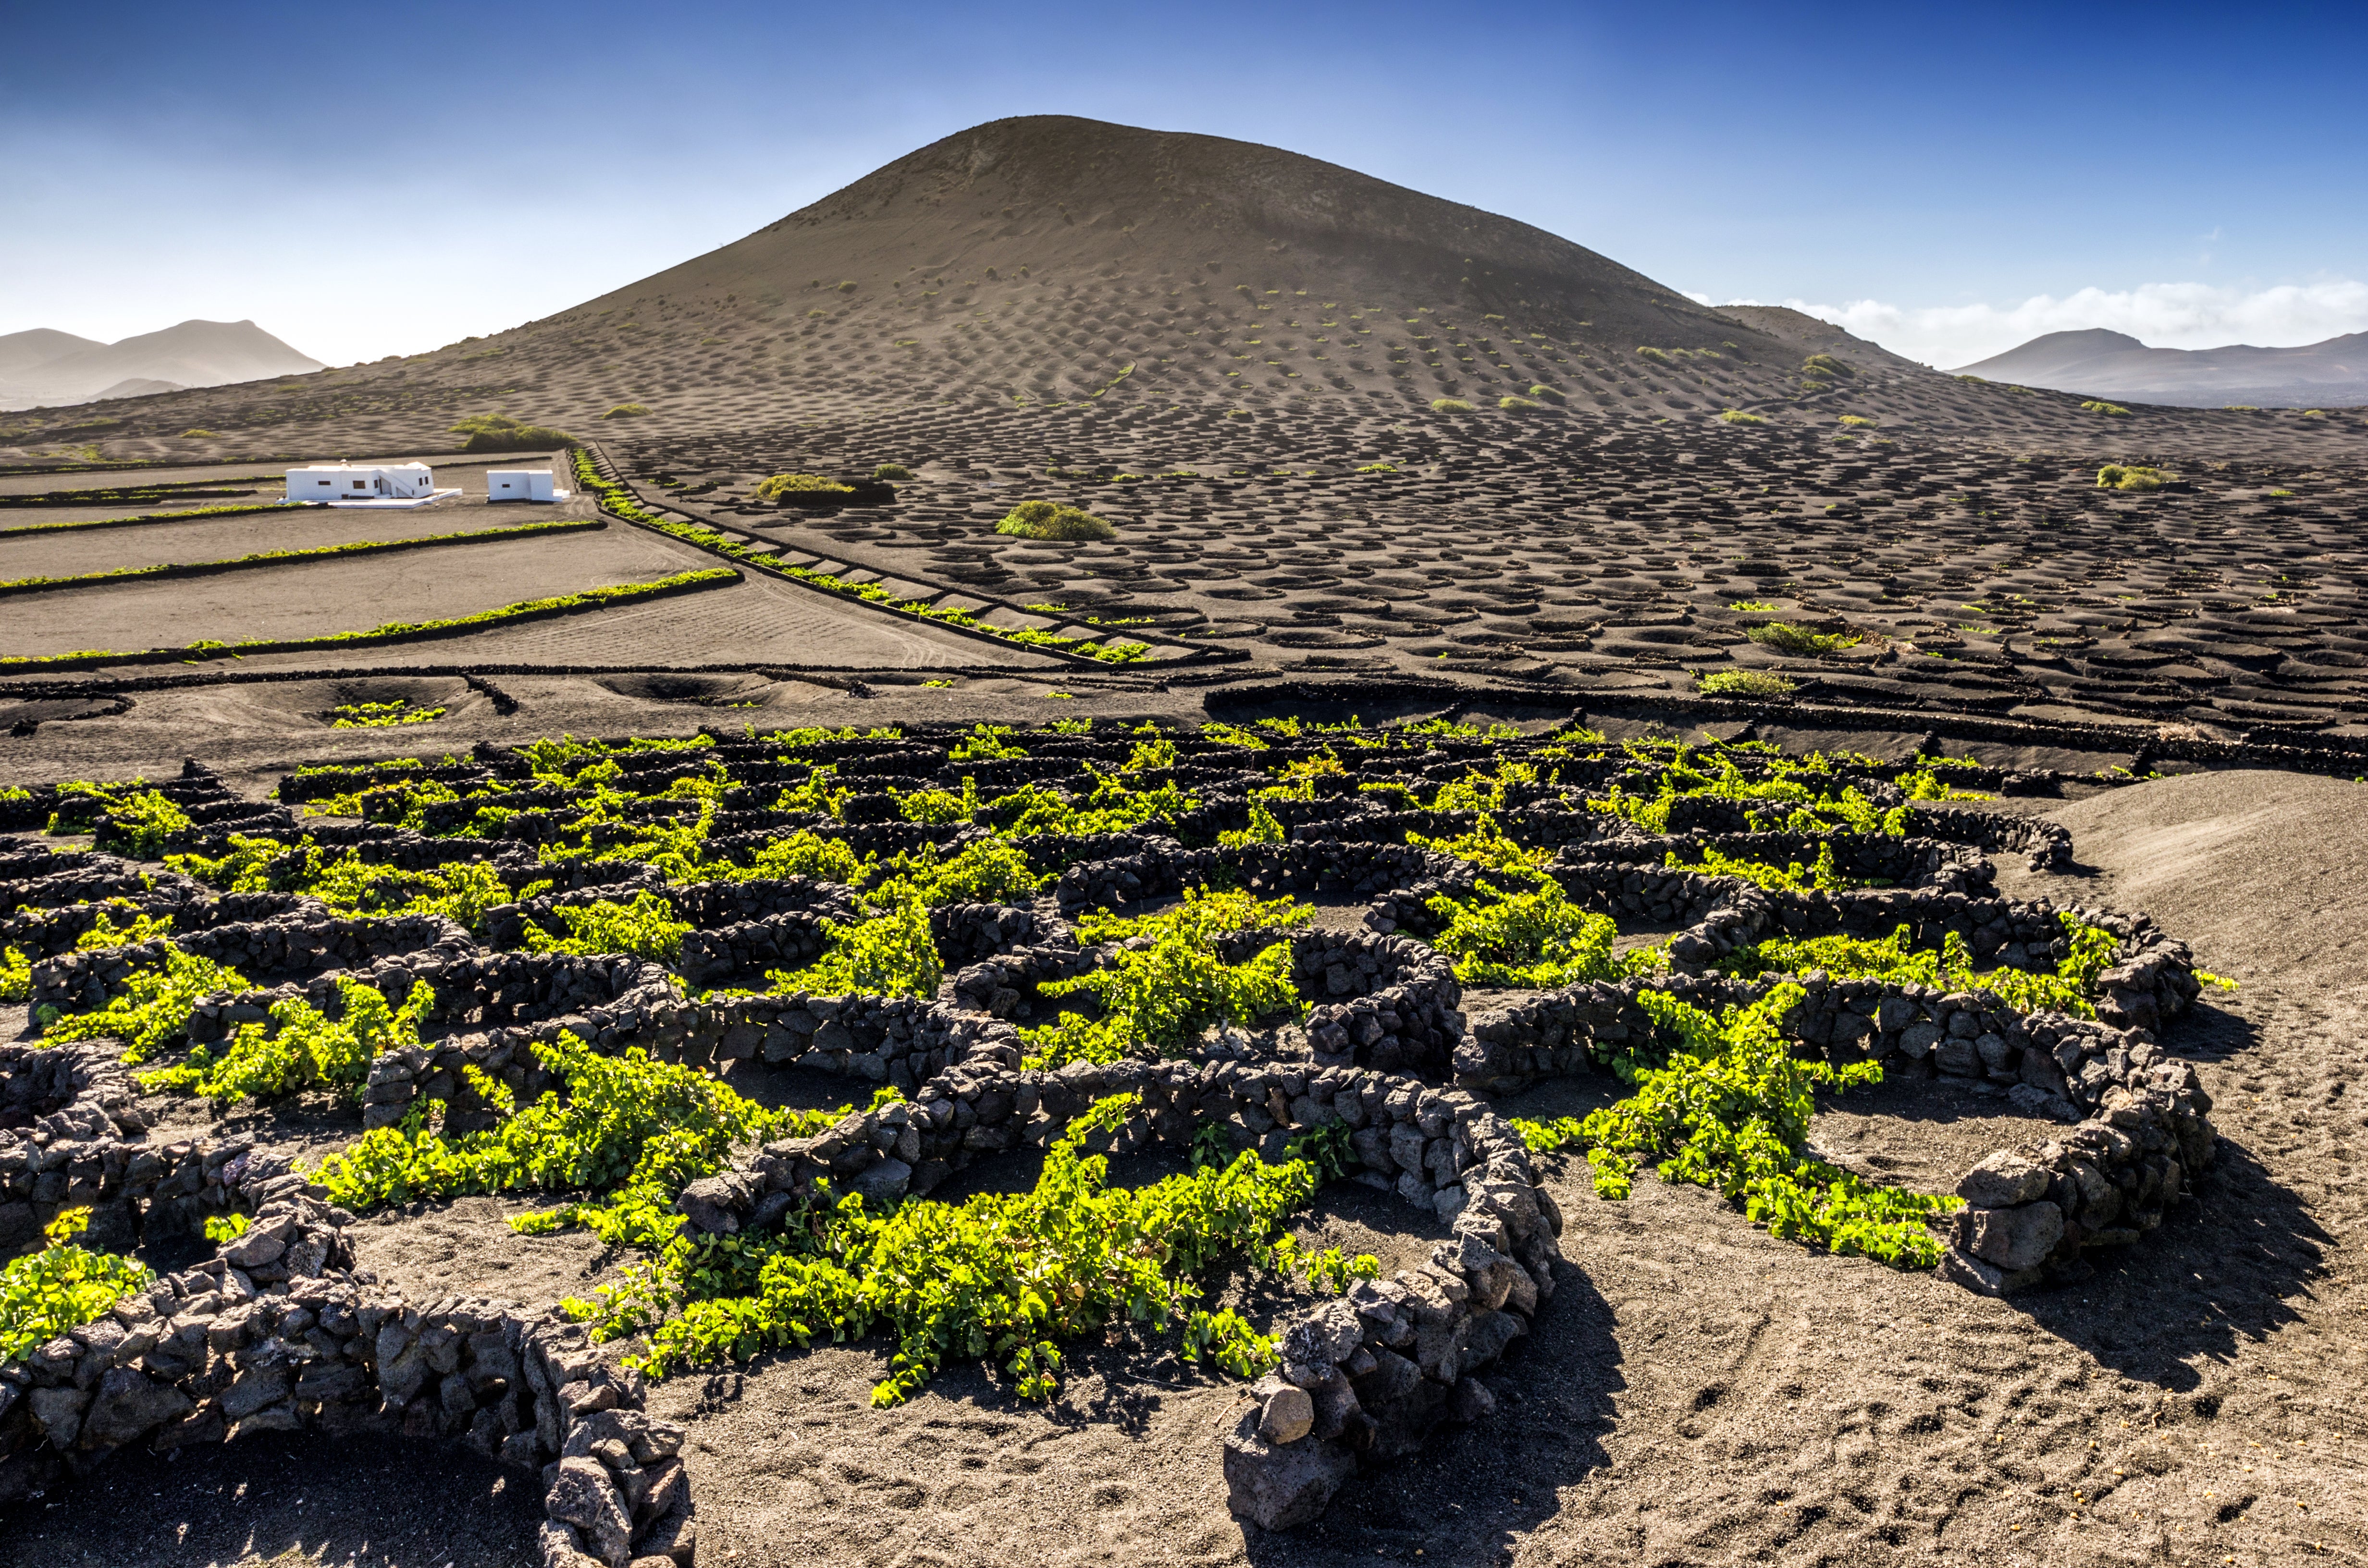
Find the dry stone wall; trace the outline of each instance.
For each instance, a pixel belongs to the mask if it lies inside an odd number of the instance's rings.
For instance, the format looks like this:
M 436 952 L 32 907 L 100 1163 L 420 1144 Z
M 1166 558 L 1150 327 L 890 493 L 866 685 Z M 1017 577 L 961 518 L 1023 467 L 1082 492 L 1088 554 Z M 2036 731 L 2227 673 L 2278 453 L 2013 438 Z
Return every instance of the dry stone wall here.
M 1312 1519 L 1362 1471 L 1416 1450 L 1440 1424 L 1486 1420 L 1495 1399 L 1475 1377 L 1519 1345 L 1554 1297 L 1562 1220 L 1520 1139 L 1486 1099 L 1549 1077 L 1591 1073 L 1666 1038 L 1638 998 L 1649 988 L 1712 1012 L 1750 1003 L 1788 979 L 1804 994 L 1784 1027 L 1801 1054 L 1987 1085 L 2059 1131 L 1978 1162 L 1960 1181 L 1942 1276 L 1994 1294 L 2079 1277 L 2086 1249 L 2136 1242 L 2196 1189 L 2214 1153 L 2208 1097 L 2157 1037 L 2198 995 L 2192 954 L 2141 916 L 1996 898 L 1987 849 L 2011 848 L 2062 865 L 2071 844 L 2054 824 L 1951 807 L 1918 807 L 1912 836 L 1766 831 L 1735 801 L 1678 801 L 1666 835 L 1583 807 L 1583 791 L 1646 782 L 1628 757 L 1586 759 L 1561 786 L 1512 782 L 1486 824 L 1553 857 L 1543 868 L 1578 904 L 1670 936 L 1666 973 L 1527 994 L 1468 1015 L 1432 899 L 1473 897 L 1486 872 L 1405 835 L 1446 839 L 1483 830 L 1483 813 L 1384 808 L 1494 760 L 1489 747 L 1455 737 L 1268 803 L 1283 841 L 1212 844 L 1253 825 L 1249 782 L 1318 746 L 1278 742 L 1270 756 L 1204 750 L 1135 780 L 1192 789 L 1199 803 L 1144 831 L 1019 839 L 1058 882 L 1035 906 L 951 903 L 930 911 L 930 933 L 951 978 L 938 997 L 700 994 L 700 987 L 813 962 L 833 926 L 862 917 L 852 890 L 803 878 L 667 883 L 645 864 L 539 857 L 571 801 L 506 753 L 425 770 L 459 788 L 498 782 L 512 815 L 493 839 L 460 836 L 484 800 L 431 802 L 417 826 L 297 822 L 289 807 L 386 780 L 368 768 L 291 778 L 268 816 L 233 809 L 201 768 L 167 786 L 198 820 L 183 841 L 216 853 L 259 820 L 398 869 L 489 864 L 513 892 L 542 880 L 557 887 L 481 914 L 473 933 L 438 916 L 345 917 L 302 893 L 226 894 L 103 854 L 0 848 L 0 936 L 28 954 L 37 1004 L 87 1010 L 165 957 L 163 940 L 80 952 L 100 897 L 170 916 L 172 944 L 242 970 L 257 988 L 198 999 L 188 1035 L 217 1041 L 297 995 L 335 1017 L 346 981 L 401 1002 L 423 982 L 436 994 L 426 1039 L 369 1064 L 363 1124 L 382 1128 L 432 1103 L 455 1132 L 493 1123 L 468 1068 L 529 1099 L 562 1085 L 534 1051 L 569 1032 L 597 1049 L 709 1066 L 743 1059 L 801 1067 L 903 1095 L 810 1136 L 765 1144 L 680 1193 L 681 1223 L 697 1233 L 757 1232 L 849 1189 L 878 1204 L 927 1196 L 982 1158 L 1047 1144 L 1100 1098 L 1139 1097 L 1110 1146 L 1185 1150 L 1209 1132 L 1273 1160 L 1320 1129 L 1341 1129 L 1359 1180 L 1449 1228 L 1424 1262 L 1273 1324 L 1281 1360 L 1223 1450 L 1235 1511 L 1276 1530 Z M 106 1046 L 0 1049 L 0 1241 L 21 1245 L 64 1205 L 92 1205 L 95 1243 L 190 1233 L 214 1215 L 252 1215 L 245 1235 L 0 1376 L 0 1448 L 17 1472 L 137 1441 L 165 1447 L 281 1426 L 332 1432 L 367 1425 L 462 1442 L 542 1475 L 548 1564 L 691 1557 L 681 1433 L 645 1416 L 638 1379 L 589 1349 L 579 1330 L 495 1302 L 404 1303 L 351 1267 L 342 1215 L 243 1140 L 149 1141 L 153 1112 Z M 1080 945 L 1066 919 L 1093 908 L 1133 913 L 1201 885 L 1361 903 L 1364 928 L 1236 932 L 1220 944 L 1230 963 L 1282 940 L 1304 1013 L 1296 1028 L 1214 1031 L 1177 1059 L 1030 1069 L 1017 1025 L 1077 1004 L 1042 989 L 1113 962 L 1116 948 Z M 640 789 L 733 768 L 707 847 L 738 863 L 792 827 L 839 840 L 859 855 L 962 848 L 994 825 L 905 823 L 890 793 L 853 795 L 838 819 L 768 803 L 819 766 L 861 763 L 864 777 L 993 790 L 1072 779 L 1110 743 L 1061 740 L 1028 758 L 959 760 L 908 743 L 824 743 L 798 759 L 758 745 L 615 758 Z M 2115 937 L 2091 1018 L 2016 1011 L 1995 994 L 1826 975 L 1730 977 L 1719 961 L 1768 937 L 1959 937 L 1983 964 L 2046 971 L 2066 953 L 2065 913 Z M 532 929 L 562 937 L 565 911 L 648 890 L 691 928 L 673 960 L 518 951 Z M 1894 886 L 1799 892 L 1693 869 L 1707 851 L 1780 866 L 1828 851 L 1841 876 Z M 626 815 L 653 822 L 697 803 L 639 801 Z M 1870 777 L 1861 795 L 1892 805 L 1898 790 Z

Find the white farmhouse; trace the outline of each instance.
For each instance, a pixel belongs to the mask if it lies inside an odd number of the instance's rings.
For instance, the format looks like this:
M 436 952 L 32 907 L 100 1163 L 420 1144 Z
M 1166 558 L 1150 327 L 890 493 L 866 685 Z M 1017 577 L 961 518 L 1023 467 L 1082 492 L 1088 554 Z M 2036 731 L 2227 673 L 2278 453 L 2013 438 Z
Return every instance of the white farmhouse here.
M 416 508 L 461 494 L 460 488 L 435 488 L 431 468 L 422 462 L 397 464 L 318 464 L 287 471 L 287 500 L 344 507 Z
M 551 471 L 494 471 L 486 472 L 488 501 L 521 500 L 545 502 L 568 499 L 569 492 L 555 490 L 553 475 Z

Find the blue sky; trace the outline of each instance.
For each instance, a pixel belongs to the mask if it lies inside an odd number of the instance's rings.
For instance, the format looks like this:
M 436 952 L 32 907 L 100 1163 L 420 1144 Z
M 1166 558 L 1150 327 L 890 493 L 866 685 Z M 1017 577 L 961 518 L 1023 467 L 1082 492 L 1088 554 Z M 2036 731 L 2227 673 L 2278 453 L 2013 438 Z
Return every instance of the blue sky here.
M 1912 357 L 1953 366 L 2056 328 L 2106 325 L 2172 347 L 2303 342 L 2368 327 L 2368 99 L 2357 77 L 2368 7 L 1394 6 L 832 5 L 587 4 L 171 6 L 131 2 L 104 14 L 52 3 L 13 6 L 0 97 L 0 333 L 48 325 L 107 341 L 189 317 L 250 318 L 330 363 L 417 350 L 542 315 L 737 237 L 940 135 L 1006 114 L 1059 112 L 1270 142 L 1539 224 L 1704 300 L 1801 303 Z

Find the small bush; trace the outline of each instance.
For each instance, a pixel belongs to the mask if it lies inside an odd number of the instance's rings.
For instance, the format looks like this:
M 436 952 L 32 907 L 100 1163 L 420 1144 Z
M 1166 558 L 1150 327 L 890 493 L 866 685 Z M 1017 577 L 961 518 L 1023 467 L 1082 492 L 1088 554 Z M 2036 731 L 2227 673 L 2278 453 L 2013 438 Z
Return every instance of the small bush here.
M 605 420 L 647 415 L 651 411 L 647 405 L 638 403 L 624 403 L 614 406 L 600 417 Z
M 814 474 L 791 472 L 773 475 L 760 482 L 755 488 L 754 494 L 757 500 L 773 501 L 791 494 L 853 494 L 853 488 L 840 482 Z
M 1871 426 L 1876 423 L 1873 418 L 1852 415 L 1839 415 L 1839 422 L 1847 426 Z
M 1508 395 L 1500 398 L 1498 405 L 1502 410 L 1516 411 L 1538 410 L 1543 406 L 1541 403 L 1526 397 Z
M 871 477 L 876 481 L 887 482 L 894 481 L 910 481 L 915 476 L 908 467 L 899 463 L 891 462 L 878 465 Z
M 1735 409 L 1728 409 L 1722 412 L 1718 417 L 1724 422 L 1734 425 L 1761 425 L 1765 423 L 1764 416 Z
M 2109 416 L 2128 416 L 2130 413 L 2128 409 L 2120 405 L 2100 400 L 2087 400 L 2079 405 L 2083 411 Z
M 997 524 L 997 534 L 1043 540 L 1110 540 L 1117 537 L 1115 528 L 1109 522 L 1081 509 L 1043 500 L 1021 502 Z
M 1752 642 L 1783 653 L 1804 656 L 1830 653 L 1853 646 L 1862 641 L 1861 635 L 1855 633 L 1822 633 L 1790 623 L 1777 621 L 1748 628 L 1747 634 Z
M 1443 397 L 1432 401 L 1429 406 L 1433 412 L 1446 414 L 1467 414 L 1474 412 L 1474 405 L 1463 399 Z
M 1732 611 L 1747 613 L 1770 613 L 1778 611 L 1782 607 L 1770 602 L 1748 599 L 1731 603 L 1727 608 Z
M 394 727 L 428 722 L 442 717 L 448 710 L 442 707 L 414 707 L 407 699 L 378 703 L 359 702 L 340 705 L 331 710 L 333 729 Z
M 1542 383 L 1531 385 L 1528 390 L 1527 396 L 1556 403 L 1566 402 L 1566 395 L 1559 390 Z
M 1855 373 L 1850 366 L 1830 355 L 1820 353 L 1808 356 L 1803 366 L 1804 375 L 1813 378 L 1850 377 Z
M 2176 480 L 2176 474 L 2145 465 L 2108 464 L 2099 470 L 2097 487 L 2129 492 L 2138 492 L 2157 490 Z
M 22 1361 L 40 1346 L 101 1316 L 121 1297 L 145 1286 L 154 1278 L 148 1268 L 131 1258 L 87 1250 L 71 1241 L 86 1228 L 90 1211 L 87 1206 L 61 1210 L 43 1233 L 48 1244 L 44 1250 L 11 1260 L 0 1271 L 0 1363 Z
M 1641 346 L 1635 350 L 1639 356 L 1649 359 L 1666 364 L 1671 362 L 1669 355 L 1657 347 Z
M 181 439 L 214 439 L 219 438 L 218 433 L 200 428 L 189 428 L 181 433 Z
M 1778 699 L 1788 697 L 1795 690 L 1795 682 L 1769 671 L 1735 669 L 1717 672 L 1702 676 L 1698 687 L 1703 695 L 1740 698 Z
M 540 450 L 577 446 L 574 437 L 553 428 L 520 422 L 501 413 L 469 416 L 450 428 L 450 433 L 465 437 L 461 449 L 465 452 Z

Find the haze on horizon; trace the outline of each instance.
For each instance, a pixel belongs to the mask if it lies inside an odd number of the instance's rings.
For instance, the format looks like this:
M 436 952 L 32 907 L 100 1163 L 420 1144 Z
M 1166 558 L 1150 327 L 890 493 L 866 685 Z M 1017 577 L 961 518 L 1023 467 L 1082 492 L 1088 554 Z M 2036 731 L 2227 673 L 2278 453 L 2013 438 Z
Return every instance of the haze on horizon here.
M 705 3 L 657 12 L 603 0 L 573 9 L 529 2 L 493 38 L 459 5 L 411 1 L 361 14 L 248 3 L 201 14 L 139 3 L 108 35 L 106 76 L 56 68 L 94 43 L 63 9 L 24 17 L 0 74 L 0 200 L 17 219 L 0 237 L 0 334 L 45 326 L 107 342 L 192 318 L 246 319 L 330 364 L 417 351 L 541 316 L 734 240 L 942 135 L 1004 115 L 1057 112 L 1270 143 L 1538 225 L 1709 302 L 1790 303 L 1915 359 L 1954 368 L 2049 332 L 2106 326 L 2157 347 L 2294 346 L 2368 328 L 2368 115 L 2347 66 L 2368 28 L 2356 10 L 2299 6 L 2262 19 L 2190 8 L 1913 10 L 1832 6 L 1805 19 L 1725 3 L 1672 13 L 1523 5 L 1478 25 L 1413 6 L 1219 7 L 1181 21 L 1054 3 L 989 13 L 926 2 L 887 18 L 841 8 Z M 281 69 L 302 60 L 370 62 L 359 74 Z

